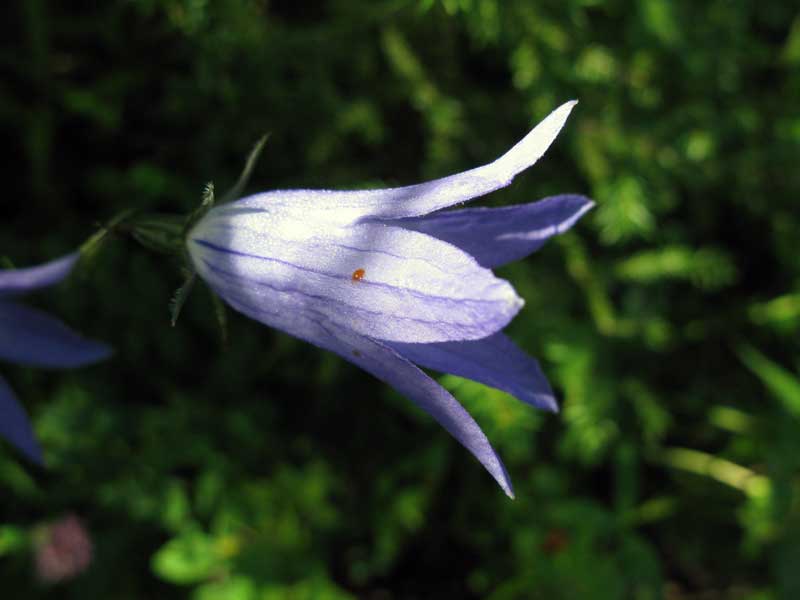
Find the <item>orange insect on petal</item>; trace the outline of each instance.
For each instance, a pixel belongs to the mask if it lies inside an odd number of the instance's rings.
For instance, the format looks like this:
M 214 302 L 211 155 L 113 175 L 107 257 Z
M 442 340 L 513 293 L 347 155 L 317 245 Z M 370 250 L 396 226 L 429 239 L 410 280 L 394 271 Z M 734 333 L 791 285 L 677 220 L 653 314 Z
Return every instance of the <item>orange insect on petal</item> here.
M 365 274 L 365 270 L 361 268 L 359 268 L 354 271 L 352 275 L 352 281 L 360 281 L 364 278 Z

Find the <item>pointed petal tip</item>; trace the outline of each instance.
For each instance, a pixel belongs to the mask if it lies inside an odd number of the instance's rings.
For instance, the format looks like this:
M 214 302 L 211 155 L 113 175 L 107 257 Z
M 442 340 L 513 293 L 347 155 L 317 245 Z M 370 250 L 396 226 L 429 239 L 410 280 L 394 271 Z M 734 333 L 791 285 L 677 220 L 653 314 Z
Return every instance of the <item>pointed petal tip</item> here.
M 492 170 L 497 180 L 503 182 L 499 187 L 504 187 L 519 173 L 535 164 L 544 154 L 553 142 L 563 127 L 577 101 L 573 100 L 565 103 L 552 111 L 531 130 L 520 141 L 488 167 L 491 172 Z
M 104 343 L 84 337 L 70 328 L 58 319 L 46 313 L 15 302 L 1 302 L 0 307 L 0 358 L 23 365 L 57 369 L 67 369 L 76 368 L 95 363 L 109 357 L 113 350 Z
M 44 459 L 43 454 L 40 448 L 37 443 L 36 449 L 31 453 L 26 455 L 37 467 L 42 468 L 47 468 Z
M 496 280 L 496 284 L 500 286 L 499 295 L 509 306 L 512 318 L 525 305 L 525 300 L 521 297 L 519 295 L 513 285 L 508 280 L 498 277 Z
M 87 354 L 83 365 L 90 365 L 110 358 L 114 353 L 114 349 L 110 346 L 101 342 L 92 341 L 94 348 L 92 352 Z
M 509 499 L 513 500 L 515 499 L 515 495 L 511 481 L 506 472 L 505 475 L 505 479 L 502 481 L 498 480 L 498 483 L 503 490 L 503 491 Z
M 596 206 L 596 202 L 594 200 L 583 194 L 577 193 L 564 193 L 553 196 L 549 196 L 543 199 L 543 201 L 554 202 L 562 201 L 567 203 L 575 212 L 573 216 L 574 220 L 576 220 L 581 216 Z
M 557 233 L 564 233 L 579 221 L 584 215 L 595 207 L 596 203 L 588 197 L 580 194 L 563 194 L 565 195 L 550 197 L 555 200 L 561 198 L 566 199 L 571 206 L 572 214 L 561 223 L 557 228 Z
M 513 301 L 513 305 L 517 312 L 519 312 L 525 305 L 525 301 L 523 298 L 516 294 L 516 291 L 514 291 Z
M 573 217 L 570 221 L 570 226 L 574 224 L 582 218 L 582 217 L 596 206 L 596 202 L 588 197 L 581 195 L 577 195 L 577 199 L 578 197 L 582 203 L 582 204 L 575 213 Z
M 25 459 L 39 468 L 46 468 L 42 448 L 31 430 L 31 435 L 29 439 L 23 441 L 17 440 L 11 440 L 13 445 L 17 448 Z
M 92 340 L 84 340 L 80 352 L 76 354 L 72 361 L 68 361 L 63 364 L 52 365 L 52 368 L 65 368 L 69 369 L 87 367 L 108 359 L 114 354 L 114 350 L 109 346 L 103 343 Z
M 556 414 L 560 413 L 560 408 L 554 396 L 547 395 L 537 395 L 538 404 L 543 410 Z
M 487 470 L 508 497 L 513 500 L 515 496 L 511 479 L 505 466 L 501 459 L 495 450 L 490 445 L 488 446 L 489 454 L 481 456 L 475 452 L 475 455 Z
M 556 113 L 562 111 L 566 112 L 565 119 L 573 109 L 579 102 L 578 99 L 573 99 L 564 103 L 557 108 L 551 112 Z
M 507 305 L 502 312 L 495 315 L 490 319 L 491 326 L 487 327 L 487 331 L 486 335 L 472 338 L 470 339 L 481 339 L 502 330 L 512 321 L 525 306 L 525 300 L 517 294 L 515 288 L 508 283 L 509 292 L 505 300 Z M 463 340 L 454 340 L 457 341 L 465 341 Z
M 596 206 L 596 202 L 592 199 L 582 194 L 575 194 L 576 198 L 583 202 L 585 207 L 583 210 L 584 212 Z
M 23 445 L 18 444 L 15 442 L 11 442 L 19 451 L 24 458 L 25 459 L 37 467 L 44 469 L 46 466 L 41 448 L 36 440 L 32 439 L 27 444 Z
M 0 376 L 0 437 L 6 440 L 22 454 L 28 460 L 40 466 L 44 466 L 41 448 L 36 439 L 26 412 L 4 379 Z
M 557 128 L 553 137 L 558 134 L 573 110 L 578 103 L 578 99 L 573 99 L 565 102 L 549 113 L 542 122 L 555 123 Z
M 577 216 L 578 218 L 582 216 L 592 209 L 597 205 L 593 200 L 586 198 L 586 201 L 583 207 L 578 211 Z

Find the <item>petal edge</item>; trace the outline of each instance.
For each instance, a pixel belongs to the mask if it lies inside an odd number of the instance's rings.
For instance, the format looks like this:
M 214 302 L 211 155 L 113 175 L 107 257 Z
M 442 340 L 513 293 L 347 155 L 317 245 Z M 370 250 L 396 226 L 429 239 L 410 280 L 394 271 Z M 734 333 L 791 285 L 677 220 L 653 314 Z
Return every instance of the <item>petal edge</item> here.
M 6 439 L 19 450 L 29 459 L 39 465 L 43 464 L 42 452 L 31 428 L 27 415 L 11 389 L 2 377 L 0 377 L 0 435 Z
M 0 358 L 23 365 L 51 368 L 76 368 L 97 362 L 111 355 L 111 349 L 104 344 L 81 336 L 58 319 L 46 313 L 14 302 L 0 301 Z
M 500 458 L 476 422 L 452 395 L 422 371 L 387 345 L 330 322 L 323 314 L 305 314 L 296 316 L 282 327 L 285 332 L 325 349 L 335 353 L 393 387 L 428 413 L 474 455 L 510 498 L 515 498 L 510 478 Z M 245 300 L 234 297 L 224 297 L 225 301 L 238 311 L 258 321 L 268 324 L 273 323 L 273 313 L 248 304 Z
M 0 270 L 0 298 L 21 295 L 38 289 L 55 285 L 68 276 L 79 257 L 79 253 L 76 252 L 37 266 L 18 269 Z
M 577 100 L 572 100 L 563 104 L 554 110 L 538 124 L 521 140 L 499 158 L 482 166 L 434 180 L 408 186 L 380 189 L 343 191 L 333 190 L 277 190 L 246 197 L 229 206 L 239 210 L 261 210 L 269 212 L 293 212 L 303 218 L 341 224 L 366 221 L 380 221 L 419 216 L 472 200 L 509 185 L 516 175 L 535 164 L 547 150 L 563 127 Z
M 449 342 L 429 344 L 408 344 L 391 342 L 387 344 L 397 351 L 400 355 L 423 367 L 473 380 L 508 393 L 525 403 L 547 411 L 558 412 L 558 406 L 551 388 L 537 361 L 524 352 L 501 332 L 483 339 L 460 342 Z
M 460 248 L 475 258 L 479 264 L 487 268 L 495 268 L 523 258 L 541 248 L 550 237 L 564 233 L 594 206 L 594 202 L 585 196 L 576 194 L 564 194 L 545 198 L 533 203 L 492 208 L 482 207 L 438 212 L 430 215 L 395 221 L 398 226 L 427 234 Z

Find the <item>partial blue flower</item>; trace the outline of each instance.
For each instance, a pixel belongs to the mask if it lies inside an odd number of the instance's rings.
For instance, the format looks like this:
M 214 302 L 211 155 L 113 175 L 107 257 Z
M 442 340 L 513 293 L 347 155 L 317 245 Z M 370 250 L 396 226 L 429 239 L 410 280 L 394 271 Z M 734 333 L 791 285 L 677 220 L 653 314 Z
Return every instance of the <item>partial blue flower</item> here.
M 16 299 L 24 294 L 56 284 L 68 276 L 78 258 L 78 253 L 74 253 L 40 266 L 22 269 L 0 271 L 0 359 L 28 366 L 55 368 L 73 368 L 93 363 L 108 357 L 111 350 L 104 344 L 81 337 L 58 320 L 41 311 L 19 304 Z M 0 376 L 0 435 L 17 447 L 25 456 L 37 463 L 42 464 L 41 450 L 34 436 L 24 410 L 5 381 Z
M 455 398 L 416 365 L 462 376 L 510 392 L 522 401 L 547 410 L 558 410 L 553 393 L 538 364 L 500 332 L 524 305 L 510 283 L 496 277 L 490 269 L 524 257 L 539 248 L 549 237 L 566 231 L 594 204 L 581 195 L 559 195 L 526 205 L 436 212 L 507 186 L 517 174 L 534 164 L 545 152 L 563 126 L 575 103 L 570 101 L 554 111 L 514 147 L 492 163 L 448 177 L 406 187 L 356 191 L 294 190 L 260 193 L 210 210 L 192 229 L 187 238 L 188 253 L 197 272 L 224 301 L 247 316 L 336 353 L 389 384 L 423 408 L 478 458 L 507 494 L 513 498 L 511 482 L 503 464 L 477 424 Z

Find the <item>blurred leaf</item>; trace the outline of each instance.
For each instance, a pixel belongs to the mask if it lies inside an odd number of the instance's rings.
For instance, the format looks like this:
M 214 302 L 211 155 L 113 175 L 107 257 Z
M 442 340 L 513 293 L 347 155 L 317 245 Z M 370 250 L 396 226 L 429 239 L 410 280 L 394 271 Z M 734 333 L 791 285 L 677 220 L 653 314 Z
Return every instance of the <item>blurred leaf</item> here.
M 736 278 L 736 270 L 729 257 L 720 250 L 711 248 L 692 249 L 686 246 L 674 245 L 652 250 L 642 251 L 620 262 L 617 267 L 617 272 L 622 278 L 644 283 L 649 283 L 671 279 L 686 279 L 703 289 L 716 289 L 724 287 L 734 282 Z
M 738 490 L 748 495 L 760 499 L 765 498 L 771 494 L 771 483 L 768 478 L 764 477 L 741 465 L 717 456 L 689 448 L 669 448 L 664 450 L 661 457 L 665 464 L 671 467 L 685 470 L 692 473 L 709 478 Z
M 172 583 L 183 585 L 198 583 L 208 579 L 221 568 L 214 541 L 201 531 L 195 528 L 186 530 L 162 546 L 152 557 L 152 568 L 155 574 L 163 579 Z
M 752 303 L 748 311 L 752 321 L 759 325 L 772 327 L 789 334 L 795 333 L 800 322 L 800 294 L 786 294 L 765 302 Z
M 240 576 L 232 576 L 219 581 L 204 584 L 196 588 L 193 594 L 194 600 L 254 600 L 260 597 L 256 586 L 250 579 Z
M 30 541 L 29 537 L 23 529 L 15 526 L 7 525 L 0 525 L 0 556 L 16 553 L 28 548 Z
M 738 354 L 742 361 L 763 383 L 780 403 L 786 411 L 796 418 L 800 418 L 800 378 L 777 364 L 751 346 L 743 344 L 738 347 Z
M 643 183 L 639 178 L 631 175 L 622 175 L 597 187 L 597 193 L 598 205 L 596 219 L 601 229 L 601 237 L 606 244 L 614 244 L 636 237 L 645 237 L 655 228 L 655 220 L 648 203 L 648 196 Z

